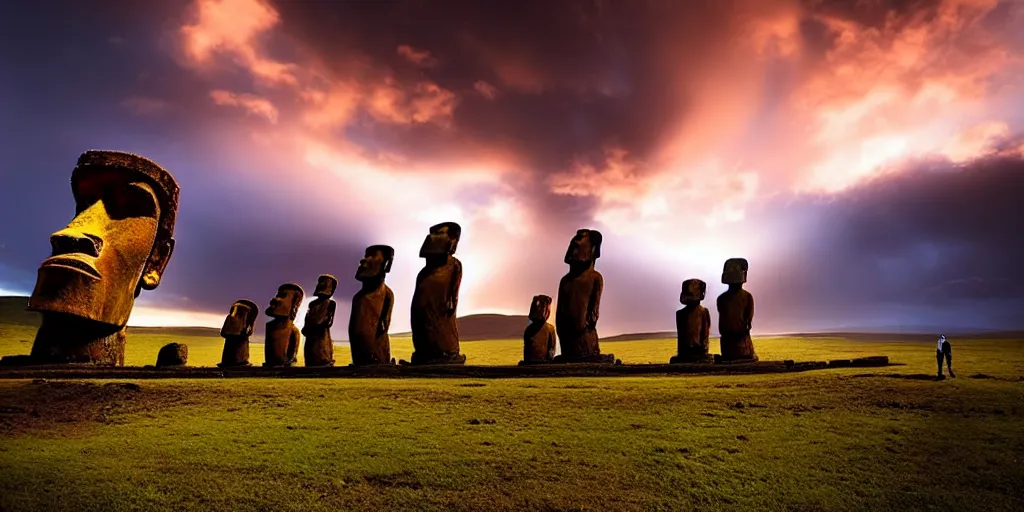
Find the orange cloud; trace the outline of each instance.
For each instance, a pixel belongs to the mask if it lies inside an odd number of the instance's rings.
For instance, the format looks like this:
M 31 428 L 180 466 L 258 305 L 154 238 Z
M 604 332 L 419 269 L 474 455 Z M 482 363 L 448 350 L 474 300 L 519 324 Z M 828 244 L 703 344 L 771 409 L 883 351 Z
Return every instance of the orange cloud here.
M 445 123 L 451 116 L 456 104 L 455 94 L 429 82 L 420 82 L 408 89 L 399 88 L 394 79 L 388 78 L 381 84 L 370 89 L 366 105 L 369 112 L 376 119 L 397 124 L 419 124 L 433 121 Z
M 499 92 L 497 88 L 483 80 L 479 80 L 474 83 L 474 89 L 484 97 L 489 100 L 493 100 L 497 97 Z
M 424 67 L 433 67 L 437 63 L 436 59 L 431 56 L 430 52 L 423 50 L 418 50 L 408 45 L 400 45 L 397 49 L 398 54 L 417 66 Z
M 957 134 L 946 146 L 942 148 L 941 153 L 956 163 L 961 163 L 989 152 L 993 152 L 995 144 L 1010 137 L 1010 128 L 1007 123 L 998 121 L 988 121 L 973 126 Z
M 250 94 L 238 94 L 224 90 L 214 90 L 209 94 L 215 104 L 223 106 L 232 106 L 239 107 L 245 110 L 249 113 L 266 119 L 272 123 L 276 123 L 278 119 L 278 110 L 270 101 L 262 97 Z
M 247 69 L 257 78 L 271 84 L 296 85 L 295 66 L 265 57 L 259 44 L 259 37 L 281 22 L 276 10 L 260 0 L 198 0 L 194 5 L 193 22 L 180 28 L 187 60 L 196 65 L 209 65 L 216 54 L 221 53 Z
M 798 190 L 839 191 L 886 169 L 902 159 L 932 153 L 942 153 L 950 138 L 958 138 L 956 127 L 969 119 L 986 115 L 981 106 L 990 94 L 987 84 L 995 77 L 1005 73 L 1019 73 L 1020 58 L 1009 53 L 1000 38 L 981 24 L 981 20 L 998 5 L 994 0 L 946 0 L 939 4 L 935 12 L 915 11 L 899 16 L 892 12 L 880 28 L 867 28 L 852 21 L 826 15 L 815 16 L 835 39 L 835 44 L 825 56 L 825 62 L 812 73 L 794 95 L 795 114 L 806 116 L 816 131 L 810 149 L 818 154 L 817 161 L 809 163 L 799 185 Z M 957 158 L 969 158 L 962 143 Z

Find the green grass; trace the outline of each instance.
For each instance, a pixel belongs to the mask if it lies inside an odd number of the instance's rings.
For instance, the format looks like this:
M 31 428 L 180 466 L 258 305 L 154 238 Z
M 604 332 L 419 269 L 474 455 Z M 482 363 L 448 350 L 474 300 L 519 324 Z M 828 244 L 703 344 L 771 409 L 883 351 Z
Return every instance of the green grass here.
M 755 338 L 755 347 L 761 360 L 822 361 L 876 355 L 888 355 L 891 361 L 907 364 L 901 371 L 935 372 L 934 341 L 894 341 L 881 334 L 876 341 L 854 341 L 841 338 L 817 338 L 771 337 Z M 1024 375 L 1024 340 L 954 339 L 954 367 L 966 371 L 1013 377 Z M 220 360 L 224 340 L 218 337 L 154 334 L 132 334 L 129 327 L 125 364 L 129 366 L 154 365 L 159 348 L 172 341 L 189 345 L 189 366 L 215 366 Z M 522 359 L 522 340 L 490 340 L 461 342 L 462 351 L 467 355 L 467 364 L 482 365 L 515 365 Z M 625 363 L 666 363 L 675 352 L 675 339 L 603 343 L 602 350 L 607 353 L 613 353 Z M 35 333 L 35 327 L 0 323 L 0 355 L 29 354 Z M 410 359 L 412 350 L 411 338 L 391 336 L 392 357 Z M 335 346 L 336 365 L 347 365 L 352 361 L 348 346 Z M 249 360 L 256 366 L 264 361 L 263 344 L 252 343 Z M 712 352 L 718 352 L 718 340 L 711 339 Z M 302 365 L 301 349 L 298 359 Z
M 754 342 L 762 359 L 824 360 L 882 353 L 907 366 L 872 369 L 846 369 L 775 375 L 514 379 L 251 379 L 138 381 L 138 389 L 124 387 L 124 381 L 0 381 L 0 510 L 298 510 L 1023 510 L 1024 499 L 1024 342 L 1013 340 L 953 340 L 957 379 L 934 381 L 889 377 L 935 373 L 932 343 L 763 338 Z M 603 347 L 627 362 L 664 362 L 675 351 L 672 341 L 611 342 Z M 519 359 L 519 341 L 464 342 L 471 363 L 512 365 Z M 141 336 L 129 339 L 128 364 L 150 364 L 164 339 Z M 185 340 L 196 365 L 216 363 L 220 347 L 217 339 Z M 29 346 L 0 333 L 1 353 L 27 352 Z M 409 340 L 394 340 L 395 356 L 408 358 Z M 338 350 L 339 364 L 348 362 L 347 350 Z

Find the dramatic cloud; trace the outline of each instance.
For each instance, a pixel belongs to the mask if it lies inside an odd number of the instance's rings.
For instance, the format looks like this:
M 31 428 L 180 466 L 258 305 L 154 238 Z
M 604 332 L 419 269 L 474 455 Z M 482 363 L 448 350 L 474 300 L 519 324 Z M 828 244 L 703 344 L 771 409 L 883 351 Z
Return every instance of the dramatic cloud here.
M 815 217 L 803 236 L 799 250 L 776 255 L 787 262 L 768 261 L 780 271 L 755 278 L 756 285 L 772 291 L 771 295 L 787 295 L 784 301 L 767 301 L 763 313 L 782 325 L 808 313 L 819 318 L 817 324 L 826 324 L 835 311 L 849 310 L 859 322 L 920 323 L 922 310 L 945 310 L 956 314 L 940 323 L 956 326 L 1019 326 L 1019 310 L 1024 301 L 1024 270 L 1018 263 L 1024 256 L 1024 231 L 1014 228 L 1011 220 L 1024 217 L 1024 206 L 1019 197 L 1024 187 L 1024 157 L 983 158 L 961 168 L 943 161 L 919 163 L 910 171 L 868 182 L 831 201 L 809 200 L 788 206 L 781 214 L 799 216 L 813 210 Z
M 261 0 L 198 0 L 186 5 L 114 1 L 93 11 L 69 2 L 60 9 L 90 29 L 67 22 L 43 25 L 44 35 L 10 31 L 11 37 L 76 40 L 77 55 L 44 44 L 32 59 L 11 54 L 13 86 L 0 79 L 0 102 L 16 90 L 20 97 L 0 126 L 15 146 L 2 197 L 36 198 L 24 224 L 0 226 L 0 288 L 30 290 L 46 237 L 72 214 L 65 178 L 77 153 L 90 147 L 117 147 L 148 155 L 172 170 L 183 187 L 176 253 L 160 290 L 140 296 L 140 308 L 219 315 L 234 298 L 269 299 L 278 284 L 292 280 L 310 288 L 322 271 L 340 277 L 339 301 L 354 292 L 351 274 L 364 246 L 377 243 L 395 245 L 398 256 L 389 282 L 396 293 L 395 330 L 406 330 L 419 244 L 430 224 L 452 220 L 465 227 L 458 255 L 466 268 L 460 312 L 524 312 L 534 293 L 555 295 L 565 246 L 578 227 L 600 228 L 607 242 L 599 267 L 607 279 L 601 334 L 670 328 L 681 280 L 699 276 L 716 289 L 723 259 L 742 255 L 752 260 L 751 288 L 760 299 L 758 328 L 782 330 L 868 322 L 928 323 L 977 310 L 980 323 L 1006 324 L 1009 304 L 1024 304 L 1013 283 L 978 265 L 996 239 L 984 229 L 961 229 L 972 217 L 994 231 L 1011 232 L 1012 214 L 986 217 L 990 205 L 1014 206 L 1000 191 L 1018 176 L 1024 126 L 1021 84 L 1024 77 L 1024 6 L 1019 2 L 952 0 L 850 2 L 837 0 L 458 2 L 443 9 L 426 2 L 292 2 Z M 955 199 L 957 217 L 935 224 L 929 209 Z M 50 20 L 46 10 L 24 5 L 24 20 Z M 335 333 L 343 338 L 345 315 L 339 315 Z M 0 215 L 16 211 L 3 200 Z
M 210 92 L 210 96 L 216 105 L 227 106 L 233 106 L 241 108 L 251 114 L 265 118 L 272 123 L 276 123 L 278 118 L 278 111 L 270 101 L 264 98 L 255 95 L 247 94 L 238 94 L 223 90 L 215 90 Z

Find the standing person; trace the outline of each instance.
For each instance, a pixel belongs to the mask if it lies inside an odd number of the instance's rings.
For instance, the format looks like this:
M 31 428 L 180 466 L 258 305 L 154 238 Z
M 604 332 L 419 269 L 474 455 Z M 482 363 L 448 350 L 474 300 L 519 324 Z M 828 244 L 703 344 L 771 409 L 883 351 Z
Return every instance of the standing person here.
M 944 335 L 940 335 L 937 346 L 936 355 L 938 370 L 938 378 L 945 378 L 942 371 L 943 359 L 945 359 L 948 371 L 951 377 L 955 378 L 955 375 L 951 367 L 951 345 Z

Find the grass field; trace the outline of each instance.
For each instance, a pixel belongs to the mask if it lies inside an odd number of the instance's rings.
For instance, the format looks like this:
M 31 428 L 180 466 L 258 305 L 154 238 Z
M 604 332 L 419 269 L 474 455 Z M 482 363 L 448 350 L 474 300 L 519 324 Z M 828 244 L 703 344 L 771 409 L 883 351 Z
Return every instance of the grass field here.
M 872 369 L 844 369 L 780 375 L 515 379 L 265 379 L 105 381 L 0 381 L 0 510 L 298 510 L 1024 510 L 1024 342 L 1015 340 L 953 340 L 956 379 L 926 380 L 935 370 L 933 343 L 780 338 L 754 340 L 762 359 L 824 360 L 882 353 L 906 366 Z M 169 341 L 188 342 L 192 364 L 209 365 L 219 360 L 220 340 L 130 336 L 127 365 L 152 364 L 159 346 Z M 602 347 L 627 362 L 665 362 L 675 349 L 671 340 L 608 343 Z M 463 343 L 470 363 L 513 364 L 519 359 L 519 340 Z M 32 336 L 0 325 L 0 354 L 28 353 Z M 407 339 L 393 340 L 394 356 L 407 358 L 412 346 Z M 338 364 L 348 363 L 347 349 L 338 349 Z M 261 346 L 253 345 L 253 362 L 261 361 Z

